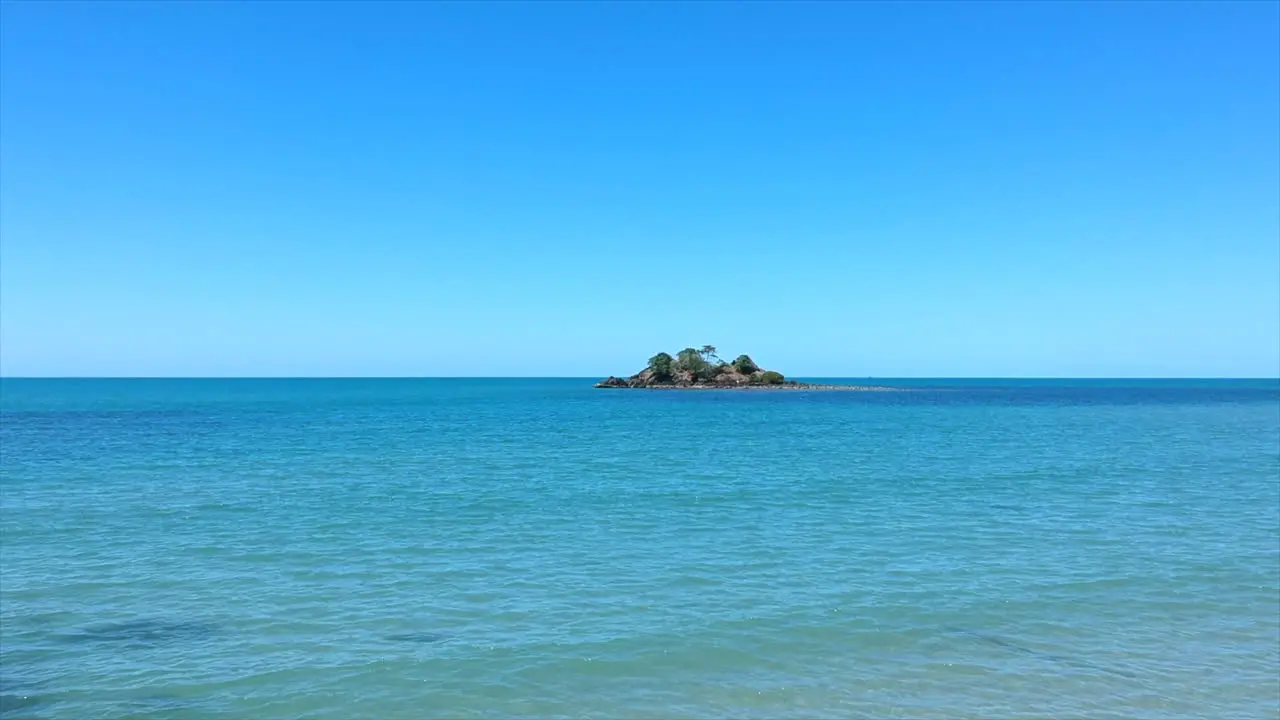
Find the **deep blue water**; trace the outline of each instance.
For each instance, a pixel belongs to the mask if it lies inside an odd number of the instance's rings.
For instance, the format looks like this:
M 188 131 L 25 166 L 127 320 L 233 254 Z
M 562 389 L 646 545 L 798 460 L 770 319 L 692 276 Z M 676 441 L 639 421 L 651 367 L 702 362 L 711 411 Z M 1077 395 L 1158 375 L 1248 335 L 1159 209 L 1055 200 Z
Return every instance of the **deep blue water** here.
M 1280 713 L 1280 381 L 874 381 L 913 389 L 898 393 L 596 391 L 582 380 L 17 380 L 0 380 L 0 713 L 6 718 L 803 717 L 1277 717 Z

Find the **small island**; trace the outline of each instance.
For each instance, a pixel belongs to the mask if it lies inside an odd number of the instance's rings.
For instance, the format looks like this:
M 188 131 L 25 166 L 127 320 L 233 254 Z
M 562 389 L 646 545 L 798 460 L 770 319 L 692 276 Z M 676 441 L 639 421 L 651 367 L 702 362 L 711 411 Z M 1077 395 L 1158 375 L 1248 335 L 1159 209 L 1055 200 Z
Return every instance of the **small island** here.
M 647 368 L 627 378 L 611 376 L 595 385 L 596 388 L 623 389 L 726 389 L 817 390 L 881 390 L 890 388 L 862 386 L 811 384 L 788 380 L 779 372 L 760 368 L 748 355 L 742 354 L 730 363 L 719 359 L 715 346 L 705 345 L 700 349 L 686 348 L 673 356 L 662 351 L 649 359 Z

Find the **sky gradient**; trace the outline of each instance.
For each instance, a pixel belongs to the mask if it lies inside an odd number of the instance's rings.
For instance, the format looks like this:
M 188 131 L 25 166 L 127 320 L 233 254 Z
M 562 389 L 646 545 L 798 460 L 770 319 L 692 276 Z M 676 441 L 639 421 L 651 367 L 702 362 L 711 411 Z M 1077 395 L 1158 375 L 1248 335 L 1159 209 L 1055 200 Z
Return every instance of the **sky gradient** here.
M 708 343 L 800 377 L 1274 377 L 1280 374 L 1280 4 L 1274 3 L 406 3 L 9 3 L 0 6 L 0 374 L 8 376 L 592 376 L 635 371 L 652 352 Z

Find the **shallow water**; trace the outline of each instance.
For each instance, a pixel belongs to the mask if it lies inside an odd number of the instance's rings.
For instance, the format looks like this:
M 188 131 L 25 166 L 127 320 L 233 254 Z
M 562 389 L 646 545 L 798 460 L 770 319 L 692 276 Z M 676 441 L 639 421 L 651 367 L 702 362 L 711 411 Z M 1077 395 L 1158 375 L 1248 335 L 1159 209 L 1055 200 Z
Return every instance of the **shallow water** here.
M 1280 712 L 1280 384 L 1269 382 L 935 382 L 947 388 L 895 393 L 780 393 L 596 391 L 589 380 L 3 381 L 0 390 L 0 713 L 6 718 L 838 717 L 1276 717 Z

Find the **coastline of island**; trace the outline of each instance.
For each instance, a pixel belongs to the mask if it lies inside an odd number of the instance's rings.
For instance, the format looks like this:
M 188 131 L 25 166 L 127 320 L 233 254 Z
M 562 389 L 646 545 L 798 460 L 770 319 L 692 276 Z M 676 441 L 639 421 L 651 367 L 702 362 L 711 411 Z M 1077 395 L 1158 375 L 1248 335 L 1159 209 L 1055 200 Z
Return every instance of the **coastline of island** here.
M 799 390 L 883 392 L 900 389 L 885 386 L 808 383 L 789 380 L 780 372 L 762 369 L 747 355 L 743 354 L 730 363 L 719 359 L 715 346 L 705 345 L 701 349 L 685 348 L 674 357 L 662 351 L 650 358 L 644 370 L 628 377 L 611 376 L 595 384 L 595 388 L 614 389 L 686 390 Z

